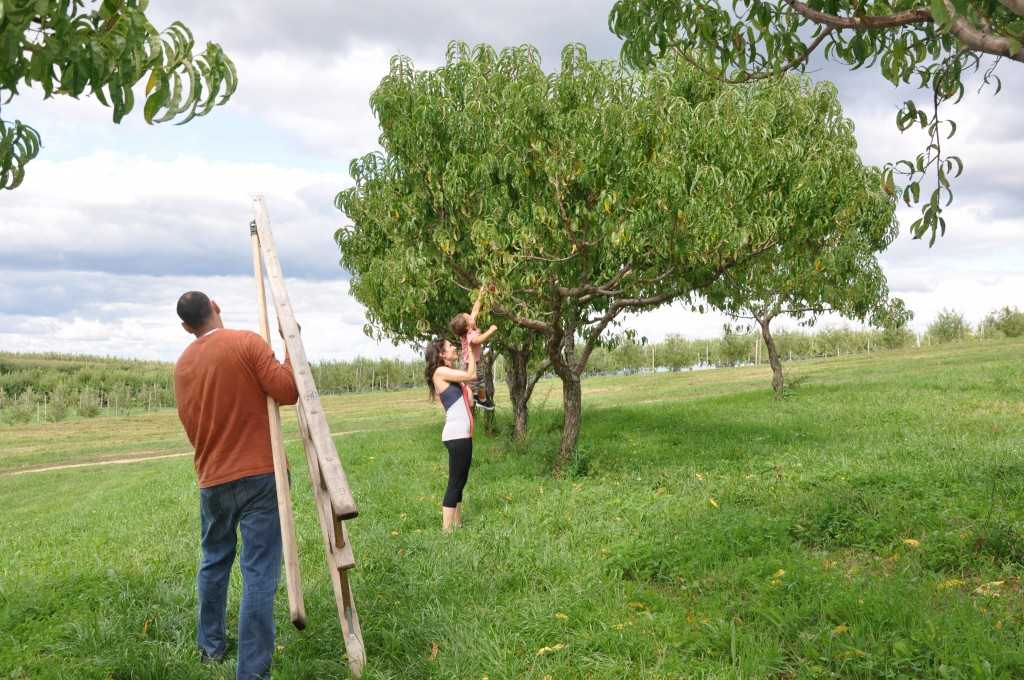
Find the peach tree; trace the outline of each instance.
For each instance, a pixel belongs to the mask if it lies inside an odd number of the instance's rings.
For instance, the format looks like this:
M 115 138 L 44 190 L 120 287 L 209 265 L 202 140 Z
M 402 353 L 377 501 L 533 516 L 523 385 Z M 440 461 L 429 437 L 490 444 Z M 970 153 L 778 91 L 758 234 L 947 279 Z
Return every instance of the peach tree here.
M 502 49 L 451 43 L 444 67 L 418 71 L 407 57 L 397 56 L 370 101 L 381 128 L 380 149 L 351 163 L 354 186 L 337 194 L 336 204 L 352 222 L 336 234 L 344 265 L 352 274 L 351 291 L 385 333 L 403 337 L 430 327 L 422 307 L 445 307 L 442 318 L 467 307 L 468 295 L 486 281 L 497 284 L 489 312 L 509 327 L 534 334 L 551 369 L 562 382 L 563 422 L 556 470 L 570 461 L 580 433 L 581 379 L 591 352 L 624 315 L 691 297 L 712 285 L 728 270 L 775 251 L 782 242 L 796 248 L 834 226 L 836 211 L 859 212 L 846 185 L 862 186 L 863 171 L 849 122 L 839 116 L 834 88 L 812 87 L 806 79 L 794 77 L 737 88 L 726 86 L 679 59 L 639 73 L 612 61 L 590 61 L 581 45 L 566 46 L 557 70 L 546 72 L 534 47 Z M 444 290 L 464 291 L 459 305 Z

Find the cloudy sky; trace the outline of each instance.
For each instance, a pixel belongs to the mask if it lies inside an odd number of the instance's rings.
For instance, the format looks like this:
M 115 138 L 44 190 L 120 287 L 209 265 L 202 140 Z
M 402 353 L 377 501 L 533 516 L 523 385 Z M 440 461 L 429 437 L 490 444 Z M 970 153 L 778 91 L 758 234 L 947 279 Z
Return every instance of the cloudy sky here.
M 258 328 L 249 229 L 254 195 L 265 196 L 288 288 L 310 360 L 347 360 L 359 356 L 413 357 L 411 349 L 377 344 L 362 334 L 364 310 L 349 294 L 332 234 L 348 220 L 332 206 L 336 192 L 351 185 L 348 162 L 377 148 L 378 130 L 367 101 L 397 52 L 410 56 L 419 69 L 441 66 L 450 39 L 504 46 L 532 43 L 540 48 L 546 67 L 554 69 L 563 44 L 582 41 L 593 58 L 617 58 L 620 43 L 606 28 L 612 0 L 423 1 L 391 0 L 364 3 L 300 0 L 284 3 L 261 0 L 151 0 L 149 16 L 159 28 L 179 19 L 191 28 L 198 44 L 216 40 L 237 64 L 240 84 L 230 104 L 184 126 L 143 124 L 140 109 L 119 125 L 110 122 L 110 111 L 94 100 L 43 99 L 30 89 L 2 107 L 4 120 L 20 119 L 40 131 L 44 147 L 18 190 L 0 192 L 0 350 L 47 351 L 173 361 L 191 339 L 179 328 L 173 305 L 182 291 L 201 288 L 220 303 L 227 326 Z M 1024 305 L 1024 242 L 1020 234 L 1024 199 L 1024 128 L 1019 124 L 1024 98 L 1024 65 L 1001 65 L 1002 93 L 970 87 L 966 99 L 952 111 L 960 130 L 949 145 L 967 164 L 948 218 L 948 232 L 933 248 L 904 234 L 882 257 L 892 290 L 917 314 L 913 327 L 921 331 L 944 307 L 961 312 L 974 324 L 995 307 Z M 862 159 L 872 165 L 910 156 L 923 147 L 921 136 L 901 135 L 893 125 L 898 104 L 917 95 L 913 89 L 893 89 L 874 72 L 852 73 L 825 64 L 814 76 L 836 81 L 847 115 L 855 121 Z M 673 333 L 695 338 L 719 335 L 723 318 L 671 308 L 629 318 L 627 324 L 654 341 Z M 899 213 L 905 227 L 917 216 L 912 209 Z

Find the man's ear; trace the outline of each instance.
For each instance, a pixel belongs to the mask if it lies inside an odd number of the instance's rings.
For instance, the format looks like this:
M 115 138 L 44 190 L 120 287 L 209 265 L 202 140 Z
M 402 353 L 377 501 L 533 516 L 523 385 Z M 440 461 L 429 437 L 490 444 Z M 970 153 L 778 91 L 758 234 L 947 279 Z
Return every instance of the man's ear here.
M 220 314 L 221 310 L 219 306 L 216 302 L 215 300 L 211 300 L 211 306 L 213 310 L 215 313 Z

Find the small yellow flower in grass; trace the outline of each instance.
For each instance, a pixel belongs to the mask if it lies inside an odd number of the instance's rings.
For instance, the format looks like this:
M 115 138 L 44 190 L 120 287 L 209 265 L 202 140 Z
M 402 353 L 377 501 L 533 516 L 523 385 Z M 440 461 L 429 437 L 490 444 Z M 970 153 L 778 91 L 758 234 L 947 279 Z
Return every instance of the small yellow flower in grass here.
M 621 630 L 624 628 L 623 624 L 619 623 L 620 624 L 613 624 L 612 628 L 615 630 Z
M 842 633 L 848 632 L 850 627 L 844 624 L 839 624 L 841 625 L 838 625 L 834 628 L 835 632 Z
M 703 481 L 704 479 L 703 475 L 702 474 L 698 472 L 699 473 L 695 473 L 694 476 L 698 481 Z
M 999 620 L 995 625 L 995 627 L 997 630 L 1001 630 L 1003 627 L 1003 621 Z
M 536 656 L 540 656 L 560 650 L 564 647 L 564 643 L 559 643 L 553 646 L 546 646 L 541 648 L 536 654 Z
M 374 456 L 370 456 L 369 455 L 368 460 L 373 461 L 377 458 Z
M 772 578 L 779 578 L 786 574 L 786 573 L 785 569 L 780 569 L 772 575 Z
M 907 538 L 902 542 L 906 545 L 915 548 L 920 546 L 920 541 L 912 538 Z
M 568 620 L 570 617 L 567 615 L 561 612 L 557 612 L 555 615 L 556 618 L 564 620 Z
M 777 579 L 773 579 L 770 581 L 770 585 L 775 586 L 773 585 L 778 585 L 780 581 Z
M 936 587 L 938 589 L 943 589 L 956 586 L 962 585 L 963 581 L 959 579 L 953 579 L 937 584 Z
M 401 513 L 400 514 L 400 518 L 404 521 L 408 519 L 408 517 L 407 513 L 403 512 Z
M 391 531 L 389 536 L 396 537 L 399 535 L 397 531 Z
M 626 606 L 636 609 L 644 611 L 648 610 L 644 604 L 640 602 L 631 602 Z
M 718 508 L 718 504 L 717 503 L 714 499 L 709 497 L 708 500 L 710 504 L 711 505 L 716 508 Z

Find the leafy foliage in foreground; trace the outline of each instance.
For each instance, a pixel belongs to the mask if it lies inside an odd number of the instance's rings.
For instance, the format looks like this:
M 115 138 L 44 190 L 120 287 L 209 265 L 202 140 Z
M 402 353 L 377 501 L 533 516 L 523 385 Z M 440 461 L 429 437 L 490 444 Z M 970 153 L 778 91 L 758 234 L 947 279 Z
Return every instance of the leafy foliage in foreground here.
M 799 369 L 801 384 L 782 403 L 770 400 L 765 367 L 585 380 L 584 402 L 591 427 L 581 436 L 576 476 L 554 481 L 544 472 L 558 448 L 558 411 L 535 407 L 532 435 L 516 448 L 503 437 L 479 437 L 466 500 L 466 528 L 450 537 L 441 536 L 439 501 L 446 473 L 439 408 L 406 404 L 410 417 L 430 413 L 433 423 L 339 436 L 338 445 L 361 512 L 348 526 L 358 562 L 352 577 L 368 650 L 365 678 L 535 678 L 842 677 L 1019 677 L 1024 671 L 1020 577 L 1024 561 L 1024 493 L 1016 482 L 1024 468 L 1020 396 L 1024 381 L 1019 339 L 805 362 Z M 0 525 L 0 673 L 14 677 L 128 677 L 202 679 L 232 675 L 234 666 L 202 667 L 194 647 L 198 517 L 191 461 L 186 458 L 0 478 L 0 492 L 7 501 Z M 287 626 L 287 598 L 279 592 L 278 671 L 282 677 L 310 680 L 344 674 L 343 645 L 301 453 L 292 443 L 293 483 L 309 625 L 302 633 Z M 324 401 L 334 429 L 374 414 L 379 404 L 353 394 Z M 237 580 L 228 609 L 237 613 Z
M 962 99 L 968 74 L 984 69 L 984 82 L 999 81 L 993 73 L 1001 60 L 1024 63 L 1024 4 L 1018 0 L 820 0 L 778 2 L 774 0 L 738 0 L 730 4 L 714 0 L 616 0 L 609 21 L 613 32 L 624 39 L 623 58 L 634 66 L 646 66 L 667 53 L 679 54 L 727 82 L 740 84 L 778 76 L 789 71 L 805 72 L 811 55 L 820 48 L 827 59 L 855 68 L 876 68 L 891 84 L 912 83 L 931 94 L 928 103 L 905 102 L 895 121 L 901 132 L 916 126 L 926 130 L 931 142 L 916 158 L 896 161 L 885 168 L 885 190 L 895 193 L 894 174 L 907 178 L 901 193 L 907 204 L 920 202 L 923 182 L 934 172 L 935 186 L 910 230 L 917 239 L 930 232 L 931 242 L 946 229 L 942 209 L 952 200 L 951 180 L 963 171 L 960 158 L 943 153 L 942 143 L 956 132 L 955 122 L 940 117 L 940 105 Z
M 215 105 L 226 103 L 238 85 L 234 65 L 217 44 L 209 42 L 204 51 L 196 53 L 191 30 L 179 21 L 159 32 L 146 17 L 147 0 L 89 0 L 96 7 L 86 11 L 86 0 L 6 0 L 0 3 L 0 102 L 7 103 L 21 88 L 39 84 L 45 98 L 63 94 L 75 98 L 90 93 L 103 105 L 111 107 L 116 124 L 135 107 L 133 87 L 147 77 L 143 114 L 148 124 L 180 118 L 179 125 L 210 112 Z M 15 189 L 24 179 L 24 166 L 39 154 L 41 142 L 37 130 L 19 121 L 8 122 L 0 118 L 0 189 Z

